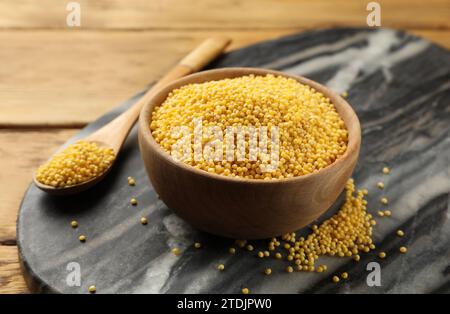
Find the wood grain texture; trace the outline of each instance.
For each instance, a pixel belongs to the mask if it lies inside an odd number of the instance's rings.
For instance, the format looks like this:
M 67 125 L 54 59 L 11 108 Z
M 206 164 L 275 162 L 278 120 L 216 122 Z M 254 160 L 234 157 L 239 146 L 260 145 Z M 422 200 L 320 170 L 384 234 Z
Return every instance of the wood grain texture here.
M 29 126 L 81 126 L 92 121 L 102 114 L 141 90 L 148 84 L 158 78 L 204 39 L 211 36 L 229 34 L 224 32 L 203 31 L 190 33 L 185 31 L 175 32 L 102 32 L 38 31 L 34 32 L 16 31 L 2 31 L 0 35 L 0 46 L 6 47 L 0 49 L 0 59 L 9 61 L 0 67 L 0 126 L 6 127 Z M 288 31 L 258 31 L 256 32 L 232 32 L 228 35 L 233 38 L 232 49 L 265 39 L 279 37 Z
M 299 31 L 299 28 L 289 30 L 243 31 L 222 32 L 214 31 L 178 32 L 164 31 L 123 32 L 119 31 L 104 32 L 94 31 L 83 32 L 61 31 L 0 31 L 0 60 L 9 60 L 0 67 L 0 127 L 60 126 L 69 127 L 80 127 L 92 121 L 99 116 L 144 88 L 148 83 L 157 79 L 177 61 L 204 38 L 214 35 L 229 35 L 233 40 L 230 50 L 266 39 L 271 39 Z M 413 30 L 414 34 L 421 35 L 446 47 L 450 47 L 450 31 Z
M 17 212 L 23 195 L 32 178 L 33 171 L 44 161 L 62 144 L 70 137 L 76 133 L 77 129 L 68 129 L 62 130 L 58 129 L 50 130 L 0 130 L 0 174 L 1 178 L 0 183 L 0 244 L 14 244 L 16 236 L 16 222 Z
M 23 278 L 20 268 L 20 263 L 19 265 L 17 246 L 4 246 L 0 245 L 0 294 L 10 293 L 27 293 L 28 289 Z
M 122 1 L 118 0 L 79 0 L 81 7 L 81 27 L 85 29 L 228 29 L 264 29 L 302 27 L 355 26 L 366 26 L 366 6 L 368 1 L 360 0 L 286 0 L 282 1 L 264 0 L 237 0 L 233 1 L 209 0 L 186 1 L 182 0 L 161 0 L 157 1 L 137 0 Z M 431 0 L 427 1 L 415 0 L 381 0 L 383 27 L 408 28 L 450 28 L 450 3 L 445 0 Z M 0 4 L 0 28 L 66 28 L 66 3 L 56 0 L 41 0 L 37 6 L 34 0 L 15 0 L 13 6 L 8 0 L 2 0 Z

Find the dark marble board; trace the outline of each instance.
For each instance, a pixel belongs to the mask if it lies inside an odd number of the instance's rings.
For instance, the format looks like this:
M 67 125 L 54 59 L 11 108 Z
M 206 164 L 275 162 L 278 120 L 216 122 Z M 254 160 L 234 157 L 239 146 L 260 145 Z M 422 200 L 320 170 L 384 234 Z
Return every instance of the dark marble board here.
M 357 186 L 369 188 L 368 209 L 375 213 L 379 208 L 379 197 L 388 195 L 392 218 L 379 218 L 374 234 L 377 251 L 363 255 L 359 264 L 348 258 L 322 258 L 320 262 L 329 265 L 326 273 L 288 273 L 284 271 L 287 264 L 271 258 L 261 260 L 251 253 L 239 249 L 234 257 L 227 252 L 233 240 L 219 238 L 194 230 L 163 204 L 152 189 L 140 159 L 135 128 L 131 133 L 115 167 L 105 180 L 93 189 L 72 197 L 58 197 L 46 195 L 31 184 L 23 199 L 18 220 L 18 242 L 25 278 L 35 292 L 86 293 L 89 285 L 96 285 L 98 293 L 239 293 L 244 286 L 254 293 L 393 293 L 450 292 L 450 52 L 420 38 L 388 29 L 331 29 L 308 32 L 258 44 L 229 53 L 209 67 L 247 66 L 271 68 L 305 76 L 318 81 L 339 92 L 348 91 L 348 99 L 357 112 L 362 124 L 363 138 L 360 158 L 354 174 Z M 71 140 L 84 136 L 108 122 L 131 104 L 131 99 L 88 126 Z M 368 287 L 366 265 L 373 260 L 381 264 L 381 287 Z M 72 262 L 80 264 L 81 286 L 69 286 L 66 279 L 72 272 L 66 267 Z M 349 281 L 333 284 L 330 279 L 332 275 L 343 271 L 350 273 Z M 182 249 L 182 254 L 178 258 L 169 252 L 174 245 Z M 127 185 L 127 176 L 135 176 L 137 184 L 134 188 Z M 406 236 L 400 239 L 394 235 L 398 227 L 406 231 Z M 389 256 L 382 262 L 376 256 L 380 248 Z M 390 176 L 382 175 L 381 170 L 386 164 L 392 168 Z M 410 248 L 407 254 L 398 254 L 398 248 L 401 244 Z M 268 266 L 273 268 L 272 276 L 264 276 L 261 271 Z M 337 211 L 340 200 L 319 221 Z M 200 241 L 204 246 L 200 251 L 191 247 L 194 241 Z M 129 199 L 134 196 L 140 201 L 137 207 L 130 206 Z M 79 229 L 72 229 L 69 222 L 75 218 L 79 223 Z M 387 186 L 383 192 L 375 184 L 382 179 Z M 85 234 L 88 240 L 85 244 L 78 241 L 79 234 Z M 144 226 L 139 223 L 142 216 L 148 217 L 149 224 Z M 215 266 L 220 263 L 225 264 L 225 271 L 219 272 Z M 255 241 L 256 248 L 263 248 L 266 241 Z M 307 233 L 309 228 L 303 228 L 299 233 Z

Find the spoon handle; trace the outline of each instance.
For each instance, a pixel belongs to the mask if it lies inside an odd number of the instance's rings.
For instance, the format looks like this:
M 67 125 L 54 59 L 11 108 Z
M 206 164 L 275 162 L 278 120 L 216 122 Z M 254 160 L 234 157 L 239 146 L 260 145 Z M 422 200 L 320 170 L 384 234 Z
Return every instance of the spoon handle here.
M 137 119 L 142 108 L 156 92 L 167 84 L 179 78 L 196 72 L 212 61 L 223 52 L 223 50 L 227 47 L 231 40 L 226 37 L 213 37 L 205 40 L 185 57 L 175 66 L 168 72 L 141 97 L 133 106 L 106 125 L 101 128 L 87 137 L 85 140 L 90 141 L 96 141 L 104 144 L 114 149 L 115 153 L 117 154 Z

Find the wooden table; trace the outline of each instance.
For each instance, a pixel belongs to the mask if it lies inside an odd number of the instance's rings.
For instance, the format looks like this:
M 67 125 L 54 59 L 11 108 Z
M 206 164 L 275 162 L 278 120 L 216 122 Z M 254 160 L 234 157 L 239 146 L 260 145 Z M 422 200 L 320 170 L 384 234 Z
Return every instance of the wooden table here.
M 343 26 L 366 26 L 366 1 L 337 0 L 333 1 L 321 0 L 239 0 L 235 1 L 213 0 L 184 1 L 180 0 L 127 0 L 81 0 L 81 27 L 70 28 L 66 24 L 66 1 L 42 0 L 38 2 L 30 0 L 0 0 L 0 210 L 0 293 L 26 293 L 27 289 L 20 272 L 17 254 L 15 225 L 18 208 L 33 171 L 54 150 L 82 127 L 144 87 L 159 76 L 205 37 L 217 34 L 227 35 L 233 38 L 232 49 L 256 42 L 308 29 Z M 450 48 L 450 2 L 446 0 L 391 0 L 381 2 L 382 26 L 403 29 Z

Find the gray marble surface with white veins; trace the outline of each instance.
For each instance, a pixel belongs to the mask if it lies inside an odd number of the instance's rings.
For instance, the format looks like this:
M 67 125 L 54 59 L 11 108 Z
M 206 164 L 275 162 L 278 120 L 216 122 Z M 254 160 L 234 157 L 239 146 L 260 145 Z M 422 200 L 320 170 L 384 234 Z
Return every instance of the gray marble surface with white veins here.
M 239 249 L 234 257 L 226 252 L 233 241 L 198 232 L 179 218 L 158 199 L 147 178 L 139 153 L 135 129 L 131 134 L 115 167 L 106 180 L 94 188 L 77 196 L 61 198 L 47 195 L 32 185 L 25 194 L 18 221 L 18 242 L 26 278 L 34 290 L 43 292 L 86 293 L 89 285 L 95 284 L 99 293 L 239 293 L 242 287 L 248 287 L 252 293 L 363 293 L 450 292 L 450 52 L 422 39 L 388 29 L 332 29 L 304 33 L 258 44 L 229 53 L 209 67 L 247 66 L 271 68 L 309 77 L 326 85 L 338 92 L 349 91 L 348 99 L 361 119 L 363 134 L 362 149 L 354 177 L 358 186 L 369 188 L 369 211 L 375 213 L 380 207 L 379 198 L 385 194 L 390 200 L 391 218 L 379 218 L 373 233 L 378 250 L 363 255 L 359 264 L 348 258 L 322 258 L 320 262 L 329 265 L 326 273 L 285 273 L 286 263 L 271 258 L 259 259 L 253 254 Z M 381 287 L 368 287 L 366 264 L 375 260 L 381 264 Z M 129 101 L 89 126 L 75 137 L 80 137 L 100 127 L 129 106 Z M 70 286 L 70 278 L 72 262 L 78 263 L 81 271 L 81 286 Z M 348 281 L 335 284 L 331 282 L 332 274 L 347 271 L 350 276 Z M 127 176 L 135 176 L 137 184 L 134 188 L 127 185 Z M 176 246 L 183 251 L 178 258 L 170 253 L 170 248 Z M 387 252 L 388 257 L 381 262 L 377 257 L 379 249 Z M 194 241 L 200 241 L 204 246 L 200 251 L 191 247 Z M 403 239 L 394 235 L 399 227 L 407 233 Z M 262 270 L 269 266 L 273 268 L 272 276 L 263 275 Z M 403 245 L 409 248 L 408 254 L 398 254 L 398 248 Z M 386 164 L 393 170 L 387 177 L 381 170 Z M 130 206 L 129 199 L 136 196 L 139 202 L 137 207 Z M 73 218 L 79 222 L 79 229 L 71 229 L 70 222 Z M 375 184 L 382 179 L 387 186 L 383 192 Z M 87 242 L 82 244 L 77 239 L 80 234 L 87 235 Z M 340 199 L 325 216 L 329 216 L 339 207 Z M 145 227 L 139 223 L 143 215 L 150 221 Z M 220 262 L 226 265 L 222 273 L 215 269 Z M 266 240 L 252 243 L 258 248 L 263 248 Z M 308 233 L 308 227 L 298 232 Z

